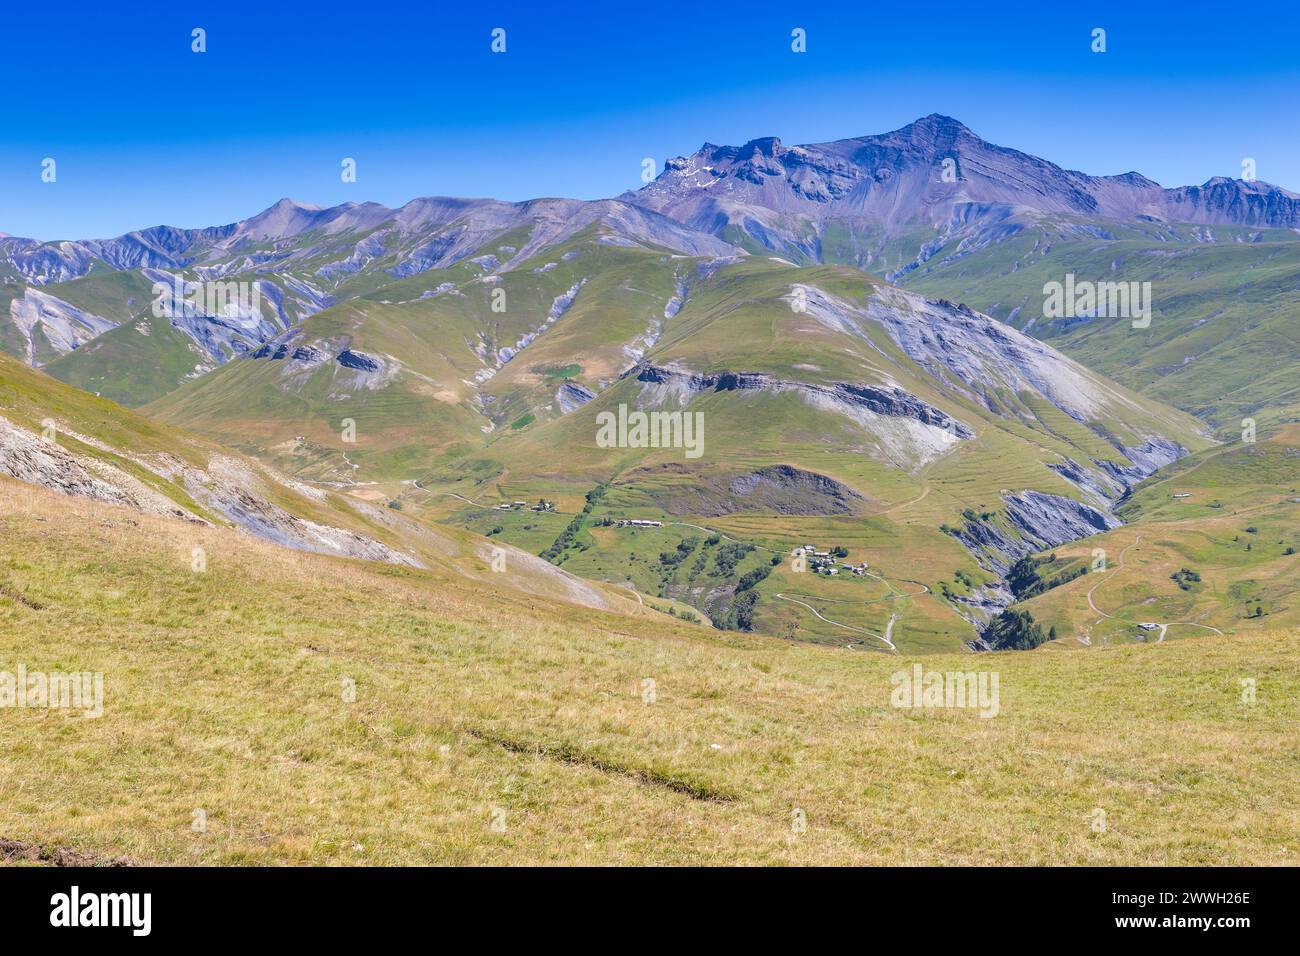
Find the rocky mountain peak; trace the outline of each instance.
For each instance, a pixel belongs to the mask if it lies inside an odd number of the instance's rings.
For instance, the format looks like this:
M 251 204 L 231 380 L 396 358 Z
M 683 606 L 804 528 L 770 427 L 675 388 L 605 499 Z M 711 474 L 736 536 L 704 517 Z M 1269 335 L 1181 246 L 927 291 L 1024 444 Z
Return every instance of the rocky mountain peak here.
M 738 159 L 747 160 L 759 156 L 771 158 L 778 157 L 784 150 L 778 137 L 771 136 L 752 139 L 740 149 Z
M 960 121 L 945 115 L 934 113 L 921 118 L 895 132 L 899 137 L 907 139 L 916 146 L 948 146 L 963 138 L 968 138 L 982 143 L 983 141 Z

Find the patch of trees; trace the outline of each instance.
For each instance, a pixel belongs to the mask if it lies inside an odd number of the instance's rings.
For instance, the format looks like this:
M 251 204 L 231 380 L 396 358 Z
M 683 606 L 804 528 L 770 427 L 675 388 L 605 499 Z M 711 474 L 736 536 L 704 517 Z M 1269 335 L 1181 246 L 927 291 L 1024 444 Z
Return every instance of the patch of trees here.
M 994 650 L 1029 650 L 1037 647 L 1046 641 L 1056 639 L 1056 630 L 1054 626 L 1046 633 L 1027 611 L 1014 609 L 1007 609 L 991 622 L 983 636 Z
M 1171 579 L 1175 581 L 1182 590 L 1188 591 L 1192 590 L 1192 584 L 1201 582 L 1201 576 L 1193 570 L 1184 567 L 1172 574 Z
M 690 578 L 694 579 L 699 573 L 703 571 L 708 560 L 708 556 L 707 552 L 702 550 L 697 557 L 690 571 Z
M 718 628 L 734 630 L 749 631 L 753 629 L 753 616 L 759 597 L 754 587 L 771 574 L 772 565 L 760 565 L 742 576 L 738 583 L 731 602 L 727 610 L 718 622 Z
M 585 495 L 586 503 L 581 513 L 575 516 L 551 545 L 539 555 L 552 563 L 559 563 L 558 559 L 574 544 L 577 536 L 582 529 L 588 517 L 604 496 L 607 489 L 607 483 L 601 482 Z
M 1025 600 L 1051 589 L 1067 583 L 1088 572 L 1088 567 L 1084 564 L 1049 579 L 1043 577 L 1038 571 L 1042 566 L 1055 564 L 1057 555 L 1053 554 L 1044 559 L 1037 559 L 1027 556 L 1016 561 L 1009 570 L 1006 580 L 1009 588 L 1017 600 Z
M 710 576 L 717 577 L 730 575 L 740 561 L 748 554 L 756 549 L 753 545 L 736 542 L 729 542 L 718 549 L 715 558 L 715 570 L 710 572 Z
M 693 536 L 685 539 L 678 543 L 674 552 L 661 552 L 659 556 L 659 563 L 667 568 L 675 567 L 688 557 L 699 543 L 700 538 Z

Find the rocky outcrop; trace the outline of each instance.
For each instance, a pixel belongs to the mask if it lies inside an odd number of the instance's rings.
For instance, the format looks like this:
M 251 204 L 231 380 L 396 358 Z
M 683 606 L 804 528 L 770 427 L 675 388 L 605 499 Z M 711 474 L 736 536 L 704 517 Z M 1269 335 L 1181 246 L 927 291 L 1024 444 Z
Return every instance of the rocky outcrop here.
M 1157 436 L 1149 439 L 1140 446 L 1126 446 L 1117 443 L 1117 448 L 1132 464 L 1128 466 L 1118 465 L 1111 461 L 1092 459 L 1095 464 L 1127 489 L 1148 477 L 1160 468 L 1175 461 L 1188 454 L 1188 450 L 1179 444 Z
M 251 353 L 250 357 L 254 359 L 288 360 L 310 364 L 318 364 L 327 360 L 329 356 L 327 352 L 309 345 L 302 345 L 292 348 L 288 342 L 281 341 L 268 343 Z
M 572 381 L 566 381 L 558 389 L 556 395 L 556 401 L 560 408 L 562 414 L 567 414 L 588 403 L 596 397 L 595 393 L 579 383 Z
M 350 531 L 317 523 L 293 515 L 243 486 L 202 480 L 202 473 L 191 472 L 186 474 L 185 487 L 196 499 L 243 530 L 255 536 L 292 549 L 419 567 L 420 563 L 416 559 L 372 539 Z
M 220 515 L 239 529 L 279 545 L 305 551 L 419 567 L 421 562 L 380 542 L 348 530 L 315 522 L 293 514 L 268 500 L 264 484 L 250 465 L 233 458 L 213 456 L 205 470 L 172 455 L 137 456 L 73 432 L 62 432 L 55 422 L 51 441 L 0 417 L 0 474 L 66 494 L 130 508 L 148 513 L 206 523 L 205 519 L 110 461 L 92 454 L 77 453 L 57 441 L 61 433 L 119 460 L 128 460 L 159 479 L 160 487 L 179 482 L 194 503 L 211 515 Z M 267 471 L 267 476 L 290 489 L 294 484 Z
M 917 470 L 961 441 L 975 436 L 971 428 L 897 386 L 841 382 L 825 384 L 778 378 L 767 373 L 742 371 L 695 372 L 679 366 L 641 363 L 624 374 L 643 384 L 636 403 L 642 406 L 660 406 L 668 402 L 684 406 L 700 394 L 751 391 L 794 395 L 821 411 L 849 419 L 872 439 L 863 450 L 872 456 L 909 471 Z
M 53 439 L 48 439 L 15 425 L 0 416 L 0 473 L 21 481 L 42 486 L 68 495 L 145 510 L 140 501 L 108 481 L 96 476 L 83 462 Z M 173 506 L 170 513 L 180 515 L 182 510 Z
M 867 500 L 848 486 L 827 476 L 786 465 L 775 465 L 732 477 L 727 483 L 728 491 L 750 511 L 769 511 L 781 514 L 811 514 L 822 515 L 855 513 Z
M 339 353 L 336 359 L 339 364 L 345 368 L 365 372 L 380 372 L 384 366 L 382 362 L 364 353 L 343 348 Z
M 966 426 L 937 408 L 896 386 L 880 386 L 843 382 L 827 385 L 779 379 L 762 372 L 733 372 L 697 373 L 676 367 L 642 364 L 628 371 L 636 380 L 658 388 L 643 389 L 642 399 L 656 405 L 669 396 L 684 405 L 701 393 L 746 390 L 799 393 L 818 396 L 829 404 L 865 410 L 880 416 L 907 418 L 942 429 L 958 438 L 972 438 L 974 433 Z
M 1007 518 L 1019 535 L 1021 553 L 1016 556 L 1053 547 L 1117 527 L 1122 523 L 1119 519 L 1098 509 L 1066 497 L 1029 490 L 1003 497 Z
M 118 326 L 115 322 L 74 306 L 52 295 L 30 288 L 9 303 L 10 318 L 25 342 L 27 363 L 35 365 L 41 362 L 35 344 L 38 335 L 57 354 L 66 354 L 105 332 Z

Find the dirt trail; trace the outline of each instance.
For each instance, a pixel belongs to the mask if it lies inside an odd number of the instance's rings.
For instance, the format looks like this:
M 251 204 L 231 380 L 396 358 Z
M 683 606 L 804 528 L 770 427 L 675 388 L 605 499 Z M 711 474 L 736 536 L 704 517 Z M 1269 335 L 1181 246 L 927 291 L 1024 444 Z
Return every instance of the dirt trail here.
M 1124 621 L 1124 620 L 1100 610 L 1093 601 L 1093 594 L 1101 585 L 1105 583 L 1117 572 L 1124 568 L 1124 558 L 1128 551 L 1137 546 L 1141 541 L 1141 535 L 1137 535 L 1133 541 L 1121 551 L 1117 564 L 1103 579 L 1099 581 L 1087 592 L 1086 597 L 1089 605 L 1094 612 L 1100 615 L 1094 626 L 1103 620 L 1108 619 Z M 1174 621 L 1168 622 L 1152 621 L 1159 626 L 1160 632 L 1155 643 L 1163 642 L 1169 627 L 1175 625 L 1195 627 L 1211 631 L 1223 637 L 1224 632 L 1213 626 L 1190 621 Z
M 897 652 L 897 648 L 892 641 L 891 636 L 893 627 L 898 615 L 896 613 L 892 615 L 884 635 L 878 634 L 853 625 L 848 625 L 828 618 L 810 604 L 787 596 L 782 593 L 776 593 L 776 597 L 783 600 L 800 605 L 808 609 L 818 618 L 824 622 L 844 629 L 859 632 L 882 642 L 892 651 Z

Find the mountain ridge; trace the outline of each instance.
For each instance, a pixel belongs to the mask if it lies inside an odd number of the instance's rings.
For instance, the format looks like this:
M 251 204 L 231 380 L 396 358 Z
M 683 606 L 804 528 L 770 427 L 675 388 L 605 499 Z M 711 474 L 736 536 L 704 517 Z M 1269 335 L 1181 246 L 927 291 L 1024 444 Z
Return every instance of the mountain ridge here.
M 989 143 L 952 117 L 934 113 L 888 133 L 786 147 L 775 136 L 761 137 L 738 147 L 706 144 L 691 155 L 669 159 L 655 181 L 619 197 L 661 211 L 702 230 L 724 235 L 730 226 L 776 252 L 791 240 L 791 225 L 773 222 L 771 216 L 860 219 L 882 224 L 889 232 L 920 222 L 938 229 L 957 221 L 956 208 L 973 203 L 981 214 L 1030 211 L 1126 219 L 1149 216 L 1189 222 L 1300 227 L 1300 195 L 1267 183 L 1212 177 L 1203 184 L 1166 188 L 1137 172 L 1096 176 L 1069 169 L 1027 153 Z
M 319 206 L 285 196 L 250 216 L 225 224 L 191 228 L 160 224 L 130 231 L 111 238 L 38 240 L 0 232 L 0 254 L 12 264 L 26 257 L 55 257 L 63 250 L 70 268 L 96 254 L 115 267 L 179 267 L 196 262 L 177 257 L 201 242 L 234 239 L 286 239 L 317 227 L 329 231 L 374 228 L 390 218 L 410 229 L 442 220 L 438 211 L 493 206 L 524 210 L 542 203 L 584 205 L 622 203 L 658 210 L 674 205 L 663 190 L 700 171 L 691 161 L 702 156 L 733 164 L 739 178 L 759 185 L 761 173 L 776 174 L 776 165 L 785 157 L 796 170 L 814 169 L 822 180 L 794 182 L 796 194 L 811 201 L 827 201 L 848 193 L 864 176 L 851 169 L 853 158 L 920 156 L 931 161 L 951 156 L 958 161 L 956 171 L 961 176 L 961 146 L 1015 159 L 1017 163 L 1049 171 L 1059 184 L 1053 205 L 1072 198 L 1078 203 L 1068 211 L 1097 214 L 1149 215 L 1148 207 L 1123 203 L 1103 190 L 1101 195 L 1074 186 L 1097 187 L 1113 184 L 1140 191 L 1147 205 L 1193 216 L 1176 221 L 1300 226 L 1300 194 L 1263 181 L 1214 176 L 1201 183 L 1167 188 L 1136 171 L 1098 175 L 1083 173 L 1024 152 L 985 141 L 957 119 L 935 112 L 885 134 L 868 134 L 820 143 L 785 146 L 777 136 L 757 137 L 738 147 L 705 143 L 693 154 L 665 160 L 664 169 L 653 182 L 614 197 L 583 200 L 541 196 L 515 202 L 484 197 L 417 196 L 394 208 L 370 200 Z M 696 216 L 677 215 L 671 217 L 687 223 Z M 64 271 L 66 279 L 85 272 Z M 1250 203 L 1246 197 L 1259 197 L 1264 203 Z M 1064 211 L 1049 207 L 1031 207 L 1046 211 Z M 1155 202 L 1158 189 L 1165 202 Z

